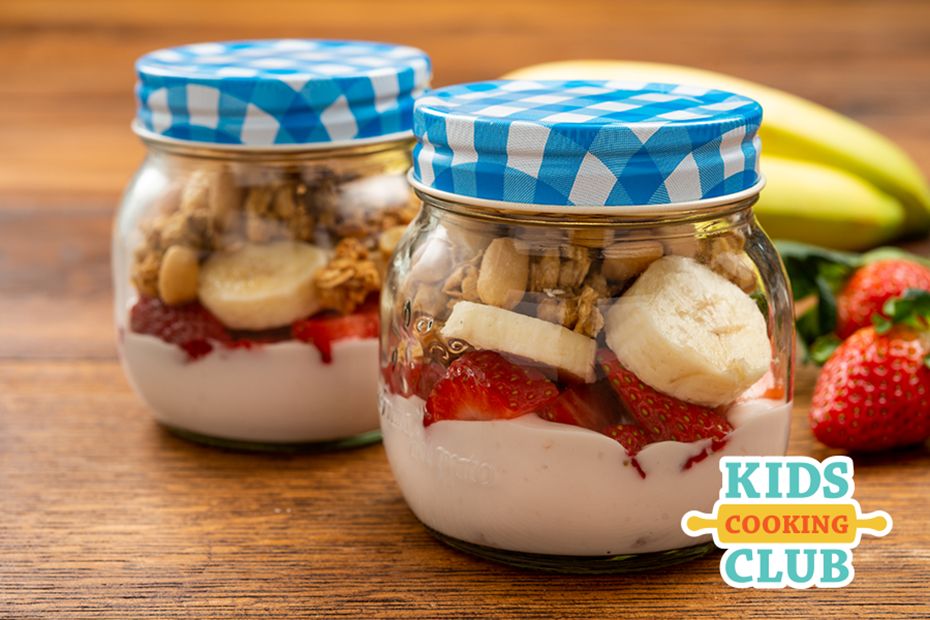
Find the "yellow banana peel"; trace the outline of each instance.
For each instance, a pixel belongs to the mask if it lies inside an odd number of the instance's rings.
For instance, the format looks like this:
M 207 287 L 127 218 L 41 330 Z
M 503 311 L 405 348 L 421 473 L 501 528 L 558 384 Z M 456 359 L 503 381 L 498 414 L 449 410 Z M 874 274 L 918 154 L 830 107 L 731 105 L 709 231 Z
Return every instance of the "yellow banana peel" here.
M 757 220 L 771 238 L 793 240 L 838 250 L 858 251 L 887 243 L 899 234 L 905 219 L 905 212 L 899 201 L 856 176 L 842 170 L 812 162 L 765 155 L 761 157 L 761 169 L 766 178 L 766 186 L 754 208 Z
M 876 215 L 874 237 L 886 239 L 924 234 L 930 229 L 930 189 L 921 171 L 907 154 L 891 141 L 858 122 L 822 106 L 788 93 L 738 78 L 705 70 L 675 65 L 634 61 L 600 60 L 583 60 L 548 63 L 523 68 L 505 75 L 504 79 L 568 79 L 625 80 L 687 84 L 735 92 L 755 99 L 763 106 L 763 120 L 760 132 L 764 154 L 821 164 L 817 170 L 825 173 L 824 187 L 832 187 L 838 177 L 826 168 L 830 167 L 874 186 L 871 198 L 883 194 L 897 202 L 904 217 L 898 230 L 889 238 L 887 228 L 896 217 L 888 209 L 889 200 L 874 200 L 875 208 L 885 211 Z M 834 208 L 840 215 L 845 210 L 839 197 L 831 201 L 820 191 L 819 216 Z M 801 230 L 810 219 L 800 206 L 797 212 Z M 779 179 L 771 179 L 764 193 L 776 192 Z M 808 190 L 816 186 L 812 172 L 805 176 Z M 868 202 L 863 194 L 851 193 L 861 198 L 855 203 L 864 207 Z M 855 227 L 867 227 L 859 212 L 853 219 L 859 222 Z M 798 238 L 791 230 L 783 230 L 788 239 Z M 806 198 L 800 194 L 795 200 L 802 204 Z M 858 238 L 869 239 L 864 232 Z

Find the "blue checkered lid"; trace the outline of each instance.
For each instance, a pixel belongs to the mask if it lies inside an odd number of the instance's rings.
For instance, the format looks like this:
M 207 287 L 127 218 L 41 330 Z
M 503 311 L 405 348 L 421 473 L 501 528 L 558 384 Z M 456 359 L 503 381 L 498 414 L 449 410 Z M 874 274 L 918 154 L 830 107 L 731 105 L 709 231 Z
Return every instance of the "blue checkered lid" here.
M 287 40 L 256 40 L 194 44 L 154 51 L 139 58 L 136 65 L 137 130 L 179 140 L 228 145 L 269 146 L 334 143 L 382 137 L 411 131 L 413 100 L 426 90 L 432 72 L 427 54 L 413 47 L 358 41 Z
M 692 86 L 605 81 L 492 81 L 434 89 L 415 103 L 414 132 L 419 140 L 414 151 L 413 182 L 421 188 L 473 199 L 540 205 L 581 206 L 665 205 L 727 196 L 755 188 L 761 181 L 758 165 L 760 146 L 757 132 L 763 114 L 759 103 L 735 94 Z

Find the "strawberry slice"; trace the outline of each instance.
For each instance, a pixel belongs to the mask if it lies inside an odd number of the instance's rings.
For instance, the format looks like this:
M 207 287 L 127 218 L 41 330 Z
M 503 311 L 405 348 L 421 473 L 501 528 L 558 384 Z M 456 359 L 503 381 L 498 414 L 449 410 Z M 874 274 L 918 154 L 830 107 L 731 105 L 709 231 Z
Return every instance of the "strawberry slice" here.
M 625 448 L 629 456 L 633 456 L 646 445 L 647 441 L 646 435 L 640 426 L 633 424 L 616 424 L 603 429 L 601 433 L 616 440 Z
M 413 394 L 423 399 L 427 399 L 434 389 L 439 380 L 445 375 L 446 369 L 441 365 L 435 362 L 430 361 L 426 363 L 419 365 L 413 377 L 412 386 L 412 390 Z
M 590 384 L 576 384 L 563 391 L 558 397 L 543 408 L 536 411 L 539 417 L 552 422 L 574 425 L 598 431 L 618 423 L 624 411 L 623 407 L 606 383 L 599 382 Z
M 412 396 L 417 396 L 423 399 L 427 399 L 437 383 L 445 373 L 445 367 L 428 359 L 427 363 L 414 362 L 393 366 L 389 365 L 382 368 L 382 372 L 387 388 L 393 393 L 408 398 Z
M 168 343 L 178 345 L 186 351 L 190 359 L 197 359 L 211 352 L 213 348 L 210 340 L 228 345 L 232 343 L 232 339 L 219 320 L 198 302 L 189 303 L 182 306 L 169 306 L 156 297 L 140 296 L 139 301 L 130 309 L 130 328 L 133 332 L 155 336 Z
M 602 429 L 601 433 L 606 435 L 614 439 L 624 447 L 629 457 L 634 457 L 648 442 L 646 435 L 642 429 L 637 424 L 619 424 Z M 633 466 L 642 478 L 646 479 L 646 473 L 635 458 L 630 458 L 630 460 L 624 462 L 625 465 L 629 464 Z
M 377 338 L 380 332 L 379 323 L 379 311 L 377 300 L 369 301 L 359 307 L 351 314 L 343 315 L 330 311 L 319 314 L 309 318 L 296 321 L 291 325 L 291 331 L 294 338 L 306 342 L 311 343 L 320 351 L 323 363 L 329 364 L 332 360 L 332 343 L 340 340 Z
M 557 397 L 559 393 L 557 387 L 535 368 L 519 366 L 495 351 L 479 350 L 465 353 L 449 366 L 445 374 L 436 384 L 426 403 L 426 411 L 423 422 L 425 427 L 442 420 L 466 420 L 477 421 L 515 418 L 539 409 Z
M 673 441 L 688 443 L 712 437 L 715 441 L 711 449 L 716 450 L 723 446 L 722 441 L 733 429 L 727 420 L 713 409 L 685 402 L 659 392 L 642 382 L 631 372 L 622 366 L 610 349 L 602 348 L 597 351 L 597 362 L 607 377 L 611 386 L 645 432 L 650 442 Z

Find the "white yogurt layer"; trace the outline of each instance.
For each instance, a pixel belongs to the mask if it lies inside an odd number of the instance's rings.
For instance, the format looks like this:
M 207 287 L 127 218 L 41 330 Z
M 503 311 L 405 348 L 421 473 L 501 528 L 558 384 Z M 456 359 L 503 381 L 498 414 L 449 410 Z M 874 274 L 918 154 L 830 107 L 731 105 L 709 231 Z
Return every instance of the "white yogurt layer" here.
M 710 440 L 695 443 L 661 442 L 647 446 L 635 457 L 647 476 L 642 478 L 618 442 L 602 434 L 578 427 L 544 421 L 534 414 L 501 421 L 441 421 L 423 428 L 424 400 L 393 395 L 381 389 L 380 408 L 383 443 L 396 480 L 410 508 L 423 523 L 437 531 L 463 541 L 501 549 L 543 554 L 591 556 L 655 552 L 691 546 L 711 539 L 686 536 L 679 522 L 688 510 L 711 512 L 723 484 L 718 460 L 723 456 L 777 456 L 785 454 L 790 424 L 791 403 L 760 399 L 735 406 L 729 413 L 735 427 L 724 448 L 687 469 L 682 468 L 689 458 L 701 452 Z
M 185 351 L 154 336 L 138 334 L 126 330 L 122 336 L 123 364 L 127 375 L 140 398 L 160 422 L 179 429 L 212 437 L 251 442 L 287 443 L 320 442 L 343 439 L 378 429 L 377 389 L 379 370 L 379 342 L 377 338 L 337 341 L 332 344 L 332 363 L 323 363 L 319 352 L 313 345 L 294 340 L 232 350 L 216 344 L 212 352 L 196 360 L 189 360 Z

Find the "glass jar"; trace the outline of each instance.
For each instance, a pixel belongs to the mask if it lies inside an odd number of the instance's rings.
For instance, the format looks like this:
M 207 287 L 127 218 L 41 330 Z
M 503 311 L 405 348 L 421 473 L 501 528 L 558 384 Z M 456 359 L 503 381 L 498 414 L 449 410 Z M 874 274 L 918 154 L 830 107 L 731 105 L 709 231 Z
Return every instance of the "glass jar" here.
M 147 156 L 126 190 L 114 227 L 113 260 L 116 323 L 121 361 L 134 390 L 161 424 L 180 435 L 204 442 L 255 449 L 315 449 L 345 447 L 377 440 L 378 298 L 388 258 L 405 227 L 420 206 L 404 177 L 411 164 L 413 99 L 425 90 L 431 72 L 426 54 L 412 48 L 377 43 L 298 40 L 272 40 L 191 45 L 152 52 L 137 61 L 137 116 L 133 128 L 147 146 Z
M 416 103 L 413 127 L 418 139 L 410 179 L 423 202 L 419 215 L 403 236 L 390 263 L 381 299 L 381 424 L 386 454 L 406 502 L 431 533 L 456 548 L 511 565 L 565 572 L 627 572 L 687 561 L 713 548 L 709 537 L 693 539 L 682 530 L 681 517 L 689 510 L 711 511 L 721 489 L 720 457 L 785 455 L 793 391 L 793 305 L 780 259 L 751 212 L 764 181 L 758 171 L 760 107 L 753 101 L 728 93 L 673 85 L 590 82 L 491 82 L 436 89 Z

